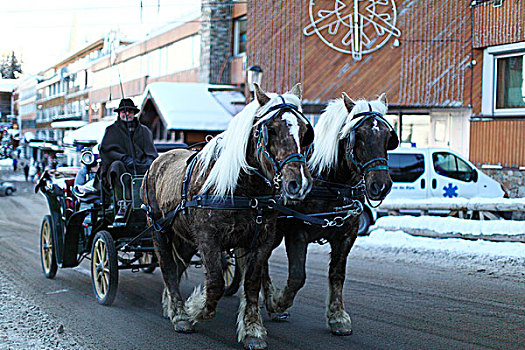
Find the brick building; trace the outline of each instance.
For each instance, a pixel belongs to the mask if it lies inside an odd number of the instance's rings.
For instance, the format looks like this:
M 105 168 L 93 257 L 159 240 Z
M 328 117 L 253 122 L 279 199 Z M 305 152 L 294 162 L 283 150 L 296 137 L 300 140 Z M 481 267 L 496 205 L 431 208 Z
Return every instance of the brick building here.
M 525 95 L 524 75 L 525 39 L 525 5 L 524 1 L 504 0 L 475 1 L 459 0 L 427 1 L 393 0 L 384 1 L 364 0 L 354 2 L 330 0 L 277 2 L 262 0 L 249 1 L 247 13 L 247 63 L 260 65 L 265 72 L 262 86 L 269 90 L 285 91 L 299 81 L 304 83 L 305 109 L 316 114 L 329 99 L 340 97 L 342 90 L 354 98 L 364 97 L 369 99 L 386 92 L 389 103 L 389 118 L 405 145 L 415 144 L 419 147 L 438 146 L 449 147 L 468 157 L 476 164 L 499 164 L 504 168 L 513 168 L 523 183 L 523 172 L 518 168 L 525 166 Z

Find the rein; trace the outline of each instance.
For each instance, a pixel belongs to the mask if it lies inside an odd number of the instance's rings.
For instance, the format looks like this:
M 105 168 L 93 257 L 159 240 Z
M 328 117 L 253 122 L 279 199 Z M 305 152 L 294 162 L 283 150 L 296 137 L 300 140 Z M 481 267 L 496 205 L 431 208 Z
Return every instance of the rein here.
M 255 246 L 263 220 L 263 210 L 276 210 L 286 215 L 290 215 L 304 221 L 320 225 L 325 225 L 327 220 L 309 216 L 285 207 L 281 196 L 221 196 L 206 194 L 195 195 L 188 199 L 188 194 L 192 175 L 198 159 L 197 153 L 191 157 L 183 179 L 181 195 L 181 201 L 174 210 L 170 211 L 162 218 L 156 221 L 153 217 L 147 194 L 147 181 L 146 185 L 146 204 L 144 208 L 153 225 L 140 235 L 152 231 L 161 232 L 171 225 L 177 213 L 181 212 L 186 215 L 186 208 L 193 208 L 217 210 L 257 210 L 255 231 L 250 250 Z M 256 124 L 257 129 L 253 132 L 256 139 L 256 152 L 259 162 L 262 154 L 271 162 L 274 172 L 273 183 L 255 169 L 251 171 L 263 179 L 266 185 L 276 190 L 280 190 L 281 170 L 286 164 L 294 162 L 306 163 L 306 157 L 301 153 L 294 153 L 289 155 L 281 161 L 277 161 L 267 149 L 268 137 L 267 123 L 286 112 L 291 112 L 308 125 L 307 127 L 312 128 L 311 124 L 298 109 L 296 105 L 286 103 L 283 97 L 279 96 L 283 103 L 270 107 L 261 117 L 260 122 Z M 261 119 L 273 111 L 278 111 L 265 119 Z

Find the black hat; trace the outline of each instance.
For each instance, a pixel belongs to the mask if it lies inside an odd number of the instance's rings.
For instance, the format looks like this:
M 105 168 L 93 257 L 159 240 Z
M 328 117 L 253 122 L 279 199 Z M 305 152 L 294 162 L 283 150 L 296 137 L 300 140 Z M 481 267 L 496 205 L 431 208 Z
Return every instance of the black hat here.
M 120 102 L 118 108 L 114 110 L 117 112 L 117 113 L 121 111 L 131 110 L 138 114 L 139 110 L 132 100 L 128 98 L 123 98 Z

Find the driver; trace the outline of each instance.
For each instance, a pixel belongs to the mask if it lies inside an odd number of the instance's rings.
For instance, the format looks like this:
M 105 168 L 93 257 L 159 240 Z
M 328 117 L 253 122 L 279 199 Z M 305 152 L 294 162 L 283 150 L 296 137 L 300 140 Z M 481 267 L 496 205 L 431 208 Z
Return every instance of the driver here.
M 139 122 L 135 116 L 139 110 L 130 98 L 125 98 L 120 101 L 119 107 L 114 111 L 118 113 L 118 118 L 114 123 L 107 127 L 100 148 L 102 179 L 105 184 L 109 184 L 115 193 L 115 198 L 119 206 L 119 210 L 115 219 L 122 219 L 126 212 L 129 198 L 123 198 L 123 189 L 121 181 L 121 175 L 125 173 L 129 173 L 133 175 L 143 175 L 149 167 L 158 154 L 153 143 L 152 134 L 150 130 Z M 123 178 L 126 189 L 126 193 L 130 193 L 131 187 L 131 183 L 128 175 Z

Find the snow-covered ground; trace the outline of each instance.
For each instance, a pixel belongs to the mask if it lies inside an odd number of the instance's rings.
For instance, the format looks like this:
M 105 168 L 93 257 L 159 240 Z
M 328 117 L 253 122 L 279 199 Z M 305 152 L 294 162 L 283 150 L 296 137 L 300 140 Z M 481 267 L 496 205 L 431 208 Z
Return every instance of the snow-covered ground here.
M 13 161 L 11 158 L 8 158 L 4 159 L 0 159 L 0 167 L 12 167 Z
M 485 256 L 491 258 L 496 258 L 521 259 L 525 264 L 525 244 L 512 242 L 493 242 L 481 240 L 466 240 L 458 238 L 450 238 L 444 239 L 425 237 L 418 237 L 410 235 L 400 230 L 396 231 L 388 231 L 381 229 L 372 230 L 369 236 L 364 236 L 358 237 L 354 246 L 368 248 L 378 248 L 401 249 L 428 251 L 436 251 L 453 254 Z M 308 249 L 314 252 L 329 252 L 331 247 L 327 244 L 323 245 L 312 244 Z
M 463 254 L 476 255 L 490 257 L 501 257 L 521 259 L 525 259 L 525 244 L 512 242 L 493 242 L 481 240 L 474 241 L 457 238 L 437 239 L 439 238 L 418 237 L 412 236 L 402 231 L 387 231 L 379 229 L 371 232 L 370 236 L 359 237 L 356 244 L 360 246 L 367 247 L 403 248 L 412 249 L 431 250 L 454 253 L 455 254 Z
M 0 270 L 0 349 L 40 349 L 44 350 L 51 349 L 83 349 L 84 347 L 78 344 L 74 337 L 70 333 L 68 329 L 64 329 L 64 325 L 41 309 L 36 302 L 25 296 Z
M 387 261 L 393 260 L 411 264 L 441 266 L 457 269 L 465 270 L 469 273 L 484 273 L 492 277 L 501 277 L 521 280 L 525 279 L 525 244 L 516 242 L 495 242 L 480 240 L 468 240 L 457 238 L 450 238 L 444 239 L 412 236 L 402 231 L 388 231 L 381 229 L 372 230 L 369 236 L 358 237 L 350 255 L 349 265 L 351 266 L 352 257 L 364 259 L 383 259 Z M 308 250 L 310 254 L 329 254 L 330 250 L 329 244 L 324 245 L 310 244 Z
M 371 227 L 371 230 L 379 229 L 392 230 L 416 229 L 432 231 L 438 233 L 459 233 L 463 235 L 479 236 L 482 235 L 492 235 L 497 234 L 510 236 L 525 235 L 525 221 L 499 220 L 471 220 L 452 217 L 426 216 L 385 216 L 378 219 L 375 225 Z

